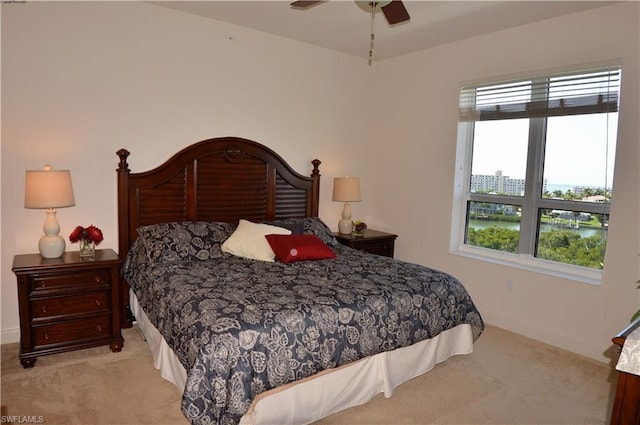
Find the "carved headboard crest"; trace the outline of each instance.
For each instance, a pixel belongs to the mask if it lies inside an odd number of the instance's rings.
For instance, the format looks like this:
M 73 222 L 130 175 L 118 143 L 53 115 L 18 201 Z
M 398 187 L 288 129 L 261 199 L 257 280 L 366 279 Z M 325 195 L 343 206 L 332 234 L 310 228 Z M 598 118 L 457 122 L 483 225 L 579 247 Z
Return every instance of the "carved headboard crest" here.
M 232 162 L 239 162 L 243 160 L 245 155 L 244 151 L 243 151 L 235 144 L 229 144 L 224 154 L 224 157 L 227 161 Z

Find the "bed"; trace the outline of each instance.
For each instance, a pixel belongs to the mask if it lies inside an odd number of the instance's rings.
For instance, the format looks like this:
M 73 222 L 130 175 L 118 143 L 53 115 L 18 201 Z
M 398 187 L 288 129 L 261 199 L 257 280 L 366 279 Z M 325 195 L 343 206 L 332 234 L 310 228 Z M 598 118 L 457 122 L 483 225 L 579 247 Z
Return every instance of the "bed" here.
M 318 218 L 320 183 L 319 161 L 314 159 L 309 177 L 296 172 L 279 154 L 256 142 L 234 136 L 205 140 L 184 148 L 154 170 L 132 173 L 127 162 L 128 150 L 117 151 L 119 252 L 124 259 L 121 299 L 124 327 L 136 321 L 148 341 L 159 373 L 183 392 L 182 411 L 192 424 L 261 424 L 310 423 L 344 409 L 361 404 L 382 392 L 389 397 L 396 386 L 424 373 L 454 355 L 470 353 L 485 324 L 463 285 L 449 274 L 426 267 L 362 252 L 339 244 L 328 226 Z

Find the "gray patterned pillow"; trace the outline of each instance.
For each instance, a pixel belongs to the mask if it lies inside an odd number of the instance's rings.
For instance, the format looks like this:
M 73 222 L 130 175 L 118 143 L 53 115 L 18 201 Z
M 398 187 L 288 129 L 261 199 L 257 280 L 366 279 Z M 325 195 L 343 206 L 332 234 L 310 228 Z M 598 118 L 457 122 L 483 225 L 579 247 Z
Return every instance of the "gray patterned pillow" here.
M 207 260 L 213 258 L 219 258 L 225 255 L 221 250 L 221 245 L 234 231 L 235 225 L 222 222 L 210 222 L 197 221 L 193 222 L 175 222 L 144 226 L 136 229 L 145 248 L 147 257 L 151 263 L 162 262 L 177 262 L 199 260 Z
M 308 217 L 303 219 L 302 218 L 304 230 L 302 234 L 312 234 L 316 236 L 322 240 L 326 244 L 330 246 L 336 246 L 340 244 L 329 227 L 320 219 L 316 217 Z
M 294 234 L 304 234 L 304 219 L 300 218 L 288 218 L 286 219 L 281 219 L 270 221 L 265 221 L 262 223 L 284 228 L 290 230 Z
M 316 236 L 329 246 L 337 246 L 339 243 L 330 228 L 320 219 L 316 217 L 307 217 L 305 218 L 293 218 L 281 219 L 270 221 L 265 221 L 264 223 L 281 227 L 291 230 L 292 234 L 310 234 Z

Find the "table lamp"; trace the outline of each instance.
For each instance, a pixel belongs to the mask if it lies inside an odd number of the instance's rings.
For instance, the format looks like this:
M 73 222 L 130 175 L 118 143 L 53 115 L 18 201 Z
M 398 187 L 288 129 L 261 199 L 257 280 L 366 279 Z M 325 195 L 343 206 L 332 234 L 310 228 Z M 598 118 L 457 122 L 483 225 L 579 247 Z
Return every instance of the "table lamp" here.
M 341 217 L 342 217 L 338 224 L 339 234 L 351 234 L 353 230 L 353 223 L 351 219 L 350 202 L 360 202 L 361 200 L 359 177 L 355 177 L 346 176 L 334 178 L 332 201 L 337 201 L 344 202 L 344 206 Z
M 65 241 L 59 234 L 60 228 L 56 216 L 56 208 L 70 207 L 75 205 L 70 173 L 70 170 L 52 170 L 50 166 L 46 165 L 43 170 L 27 170 L 25 177 L 25 208 L 34 209 L 46 209 L 46 219 L 43 228 L 45 234 L 40 238 L 38 246 L 41 256 L 45 258 L 56 258 L 61 257 L 65 249 Z

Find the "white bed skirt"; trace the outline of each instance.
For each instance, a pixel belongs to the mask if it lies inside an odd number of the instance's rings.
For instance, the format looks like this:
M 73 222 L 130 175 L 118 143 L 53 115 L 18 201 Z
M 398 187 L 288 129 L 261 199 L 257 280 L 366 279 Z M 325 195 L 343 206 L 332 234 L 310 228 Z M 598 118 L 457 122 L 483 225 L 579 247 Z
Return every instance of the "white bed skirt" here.
M 380 393 L 384 393 L 385 397 L 390 397 L 397 386 L 429 371 L 438 363 L 442 362 L 454 355 L 470 354 L 473 350 L 473 339 L 470 325 L 463 324 L 446 331 L 435 337 L 407 347 L 375 355 L 342 367 L 325 371 L 306 379 L 261 393 L 253 402 L 249 410 L 241 419 L 241 425 L 278 424 L 308 424 L 348 408 L 366 403 Z M 162 336 L 149 320 L 140 306 L 134 293 L 130 290 L 130 303 L 133 314 L 151 349 L 155 367 L 160 370 L 161 376 L 175 385 L 182 394 L 186 383 L 187 376 L 186 371 Z

